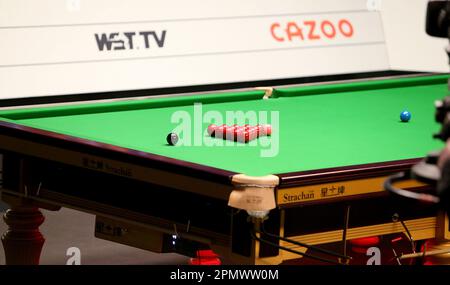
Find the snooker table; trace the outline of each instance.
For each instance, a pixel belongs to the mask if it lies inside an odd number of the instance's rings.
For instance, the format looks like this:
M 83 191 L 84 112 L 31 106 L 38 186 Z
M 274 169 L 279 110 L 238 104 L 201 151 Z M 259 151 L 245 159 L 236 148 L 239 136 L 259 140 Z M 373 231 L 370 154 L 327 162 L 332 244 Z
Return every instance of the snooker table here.
M 448 238 L 448 222 L 445 215 L 428 206 L 390 196 L 382 187 L 383 182 L 390 174 L 408 170 L 429 152 L 443 147 L 443 143 L 431 137 L 440 127 L 434 120 L 434 101 L 446 96 L 448 75 L 417 75 L 294 86 L 254 89 L 249 91 L 155 97 L 123 100 L 21 108 L 0 111 L 0 152 L 4 157 L 2 199 L 11 206 L 3 218 L 10 228 L 2 237 L 7 264 L 37 264 L 44 240 L 38 229 L 45 219 L 38 208 L 57 210 L 62 206 L 96 214 L 95 236 L 101 238 L 157 252 L 177 252 L 193 256 L 198 249 L 211 248 L 226 260 L 241 264 L 277 264 L 300 257 L 297 253 L 263 243 L 250 234 L 253 228 L 259 229 L 262 223 L 267 232 L 311 245 L 318 245 L 405 232 L 405 226 L 415 240 Z M 223 115 L 231 111 L 266 113 L 273 130 L 272 136 L 258 139 L 250 143 L 229 142 L 208 136 L 205 131 L 209 123 L 202 115 L 208 114 Z M 183 134 L 188 144 L 172 146 L 166 144 L 166 135 L 176 127 L 172 117 L 175 113 L 191 119 L 192 130 Z M 430 191 L 430 186 L 418 181 L 408 179 L 401 187 L 421 191 Z M 305 247 L 272 237 L 271 243 L 305 253 Z M 399 116 L 405 108 L 413 114 L 410 122 L 401 122 Z M 271 150 L 271 155 L 262 155 L 264 150 Z

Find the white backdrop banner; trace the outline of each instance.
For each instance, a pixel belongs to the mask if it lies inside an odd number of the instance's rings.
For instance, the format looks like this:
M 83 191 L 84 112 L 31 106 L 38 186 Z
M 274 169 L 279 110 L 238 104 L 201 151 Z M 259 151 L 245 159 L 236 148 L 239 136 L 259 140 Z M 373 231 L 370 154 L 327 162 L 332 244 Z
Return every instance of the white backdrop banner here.
M 104 0 L 70 0 L 66 1 L 46 0 L 35 1 L 17 0 L 0 0 L 0 99 L 11 98 L 181 86 L 274 79 L 330 74 L 373 71 L 390 69 L 380 14 L 365 0 L 350 0 L 278 1 L 262 0 L 156 1 L 132 0 L 128 1 Z

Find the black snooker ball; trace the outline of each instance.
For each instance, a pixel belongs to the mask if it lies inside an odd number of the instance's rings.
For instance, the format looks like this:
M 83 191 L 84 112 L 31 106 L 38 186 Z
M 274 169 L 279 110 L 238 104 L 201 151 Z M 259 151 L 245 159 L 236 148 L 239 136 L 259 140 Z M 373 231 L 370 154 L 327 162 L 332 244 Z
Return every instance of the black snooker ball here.
M 178 135 L 175 133 L 169 133 L 167 136 L 166 140 L 169 145 L 176 145 L 179 139 Z

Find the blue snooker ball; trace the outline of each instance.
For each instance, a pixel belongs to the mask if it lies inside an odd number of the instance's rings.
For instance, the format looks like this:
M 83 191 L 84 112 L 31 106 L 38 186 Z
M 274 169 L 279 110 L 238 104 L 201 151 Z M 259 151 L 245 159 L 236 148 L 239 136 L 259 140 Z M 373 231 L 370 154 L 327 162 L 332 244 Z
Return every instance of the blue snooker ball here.
M 403 111 L 402 113 L 401 111 L 400 118 L 402 122 L 408 122 L 411 118 L 411 113 L 408 111 Z

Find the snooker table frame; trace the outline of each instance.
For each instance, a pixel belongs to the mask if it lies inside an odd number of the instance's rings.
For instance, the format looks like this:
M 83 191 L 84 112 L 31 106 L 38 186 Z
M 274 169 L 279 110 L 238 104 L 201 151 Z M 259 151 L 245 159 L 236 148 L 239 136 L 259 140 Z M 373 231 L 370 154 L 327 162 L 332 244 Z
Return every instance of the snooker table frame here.
M 157 252 L 175 251 L 191 255 L 204 245 L 208 245 L 230 262 L 245 264 L 277 264 L 300 256 L 261 244 L 249 237 L 248 232 L 254 226 L 247 222 L 248 216 L 244 211 L 236 211 L 233 207 L 249 210 L 272 210 L 265 224 L 269 232 L 311 244 L 323 244 L 342 241 L 343 235 L 342 223 L 337 226 L 335 221 L 323 229 L 313 226 L 299 230 L 287 225 L 296 215 L 310 209 L 317 213 L 325 203 L 337 206 L 329 212 L 339 213 L 344 209 L 361 201 L 366 201 L 364 205 L 370 205 L 393 199 L 381 186 L 383 181 L 388 175 L 401 171 L 407 171 L 422 158 L 271 175 L 263 177 L 250 177 L 237 173 L 157 155 L 28 127 L 0 120 L 0 151 L 4 155 L 2 199 L 12 207 L 3 217 L 10 228 L 2 238 L 7 264 L 37 264 L 44 240 L 38 229 L 45 219 L 38 208 L 57 210 L 63 206 L 97 215 L 96 236 L 102 238 Z M 403 205 L 405 213 L 402 217 L 415 240 L 435 238 L 449 238 L 447 217 L 443 214 L 434 215 L 434 210 L 426 209 L 421 213 L 409 210 L 414 203 L 394 200 L 396 205 Z M 405 232 L 400 222 L 376 219 L 368 222 L 357 221 L 355 225 L 345 230 L 346 239 Z M 318 198 L 320 189 L 336 182 L 348 189 L 342 195 Z M 139 201 L 148 201 L 156 210 L 144 209 L 141 204 L 123 200 L 120 187 L 129 187 L 132 197 Z M 416 181 L 409 181 L 402 187 L 424 191 L 429 190 L 428 186 Z M 184 241 L 179 248 L 168 248 L 167 244 L 174 234 Z M 315 197 L 283 202 L 282 198 L 285 194 L 303 198 L 314 192 Z M 111 196 L 107 198 L 101 188 L 111 189 Z M 185 220 L 187 216 L 200 223 L 191 225 L 191 219 Z M 179 196 L 183 203 L 174 201 L 173 196 Z M 184 204 L 188 201 L 195 205 L 191 208 Z M 296 250 L 305 251 L 303 247 L 293 246 Z M 372 185 L 366 190 L 360 185 Z M 367 212 L 361 219 L 370 217 Z M 171 202 L 177 205 L 170 209 Z M 279 245 L 287 245 L 281 240 Z M 169 206 L 159 205 L 168 202 Z

